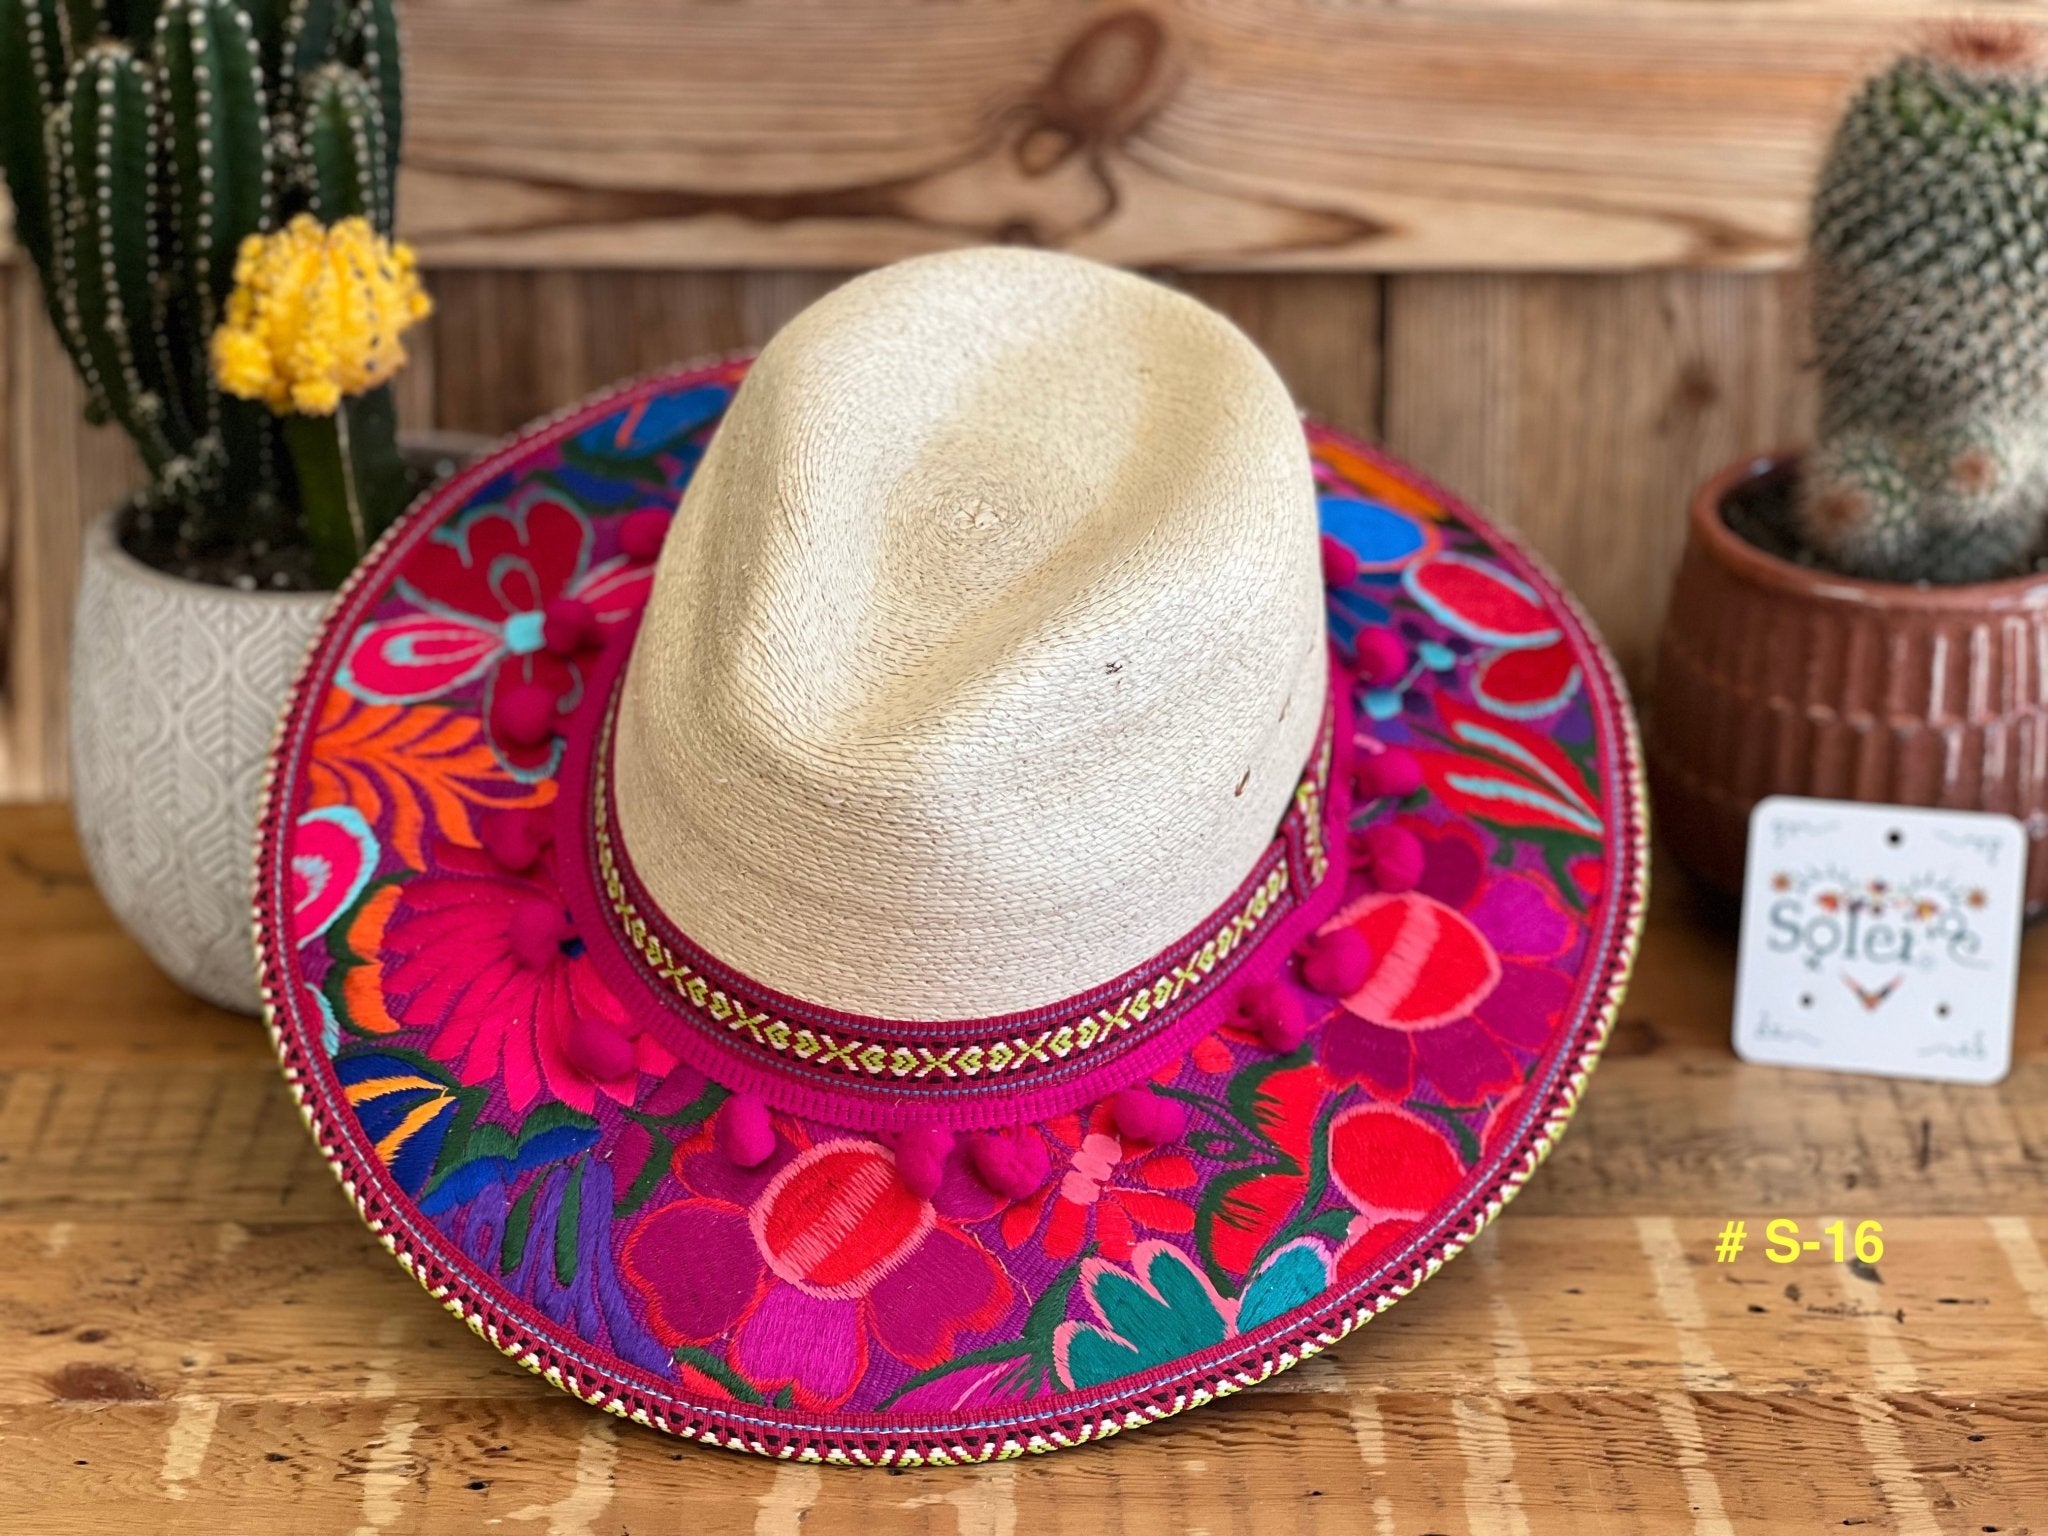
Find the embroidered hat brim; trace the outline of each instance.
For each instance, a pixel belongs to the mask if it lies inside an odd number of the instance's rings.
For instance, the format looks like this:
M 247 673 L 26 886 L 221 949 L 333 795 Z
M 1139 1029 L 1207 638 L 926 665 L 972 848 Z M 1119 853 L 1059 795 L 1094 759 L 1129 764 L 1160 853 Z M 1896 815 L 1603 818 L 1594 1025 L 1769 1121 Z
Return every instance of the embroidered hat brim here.
M 1325 531 L 1350 552 L 1327 614 L 1340 650 L 1365 626 L 1399 633 L 1408 664 L 1373 686 L 1336 672 L 1345 740 L 1411 753 L 1423 787 L 1356 814 L 1399 818 L 1423 850 L 1413 890 L 1336 889 L 1314 920 L 1356 928 L 1375 958 L 1362 984 L 1339 1000 L 1301 995 L 1322 1026 L 1284 1053 L 1225 1015 L 1204 1015 L 1139 1065 L 1154 1090 L 1188 1109 L 1189 1130 L 1174 1144 L 1133 1140 L 1103 1102 L 1041 1101 L 1051 1178 L 1026 1200 L 1002 1201 L 957 1166 L 923 1199 L 897 1179 L 887 1130 L 779 1107 L 769 1156 L 746 1168 L 720 1153 L 712 1126 L 727 1087 L 693 1068 L 633 977 L 583 935 L 629 886 L 605 861 L 601 799 L 589 798 L 607 719 L 603 701 L 647 592 L 649 519 L 673 507 L 747 365 L 739 359 L 636 382 L 535 427 L 437 490 L 379 545 L 339 597 L 292 696 L 272 766 L 259 840 L 258 943 L 269 1017 L 288 1079 L 314 1134 L 372 1230 L 436 1299 L 499 1349 L 590 1403 L 674 1434 L 766 1455 L 872 1464 L 975 1461 L 1070 1445 L 1145 1424 L 1256 1382 L 1332 1344 L 1436 1271 L 1515 1193 L 1565 1124 L 1613 1019 L 1642 920 L 1645 821 L 1633 722 L 1612 664 L 1571 603 L 1513 543 L 1423 478 L 1333 431 L 1308 427 Z M 567 737 L 504 729 L 507 694 L 540 684 L 569 703 Z M 522 916 L 568 904 L 580 914 L 535 964 Z M 540 814 L 559 832 L 512 853 L 489 845 L 499 819 Z M 551 644 L 549 615 L 566 598 L 604 647 Z M 1352 807 L 1318 800 L 1317 834 L 1341 833 Z M 706 1019 L 727 995 L 696 976 Z M 1049 1096 L 1067 1069 L 1045 1057 Z M 605 1020 L 600 1050 L 579 1021 Z

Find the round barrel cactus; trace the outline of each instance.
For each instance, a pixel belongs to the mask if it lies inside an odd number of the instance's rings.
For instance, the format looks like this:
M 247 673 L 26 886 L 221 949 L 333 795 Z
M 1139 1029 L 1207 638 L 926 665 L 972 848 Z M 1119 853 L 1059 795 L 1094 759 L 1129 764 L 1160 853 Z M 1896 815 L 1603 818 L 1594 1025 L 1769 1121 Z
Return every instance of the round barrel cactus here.
M 1812 234 L 1816 332 L 1822 391 L 1821 440 L 1807 467 L 1796 516 L 1803 539 L 1825 562 L 1852 574 L 1899 581 L 1962 582 L 2014 574 L 2037 552 L 2048 515 L 2048 64 L 2034 35 L 2016 26 L 1979 23 L 1947 28 L 1867 82 L 1854 98 L 1831 143 L 1814 200 Z

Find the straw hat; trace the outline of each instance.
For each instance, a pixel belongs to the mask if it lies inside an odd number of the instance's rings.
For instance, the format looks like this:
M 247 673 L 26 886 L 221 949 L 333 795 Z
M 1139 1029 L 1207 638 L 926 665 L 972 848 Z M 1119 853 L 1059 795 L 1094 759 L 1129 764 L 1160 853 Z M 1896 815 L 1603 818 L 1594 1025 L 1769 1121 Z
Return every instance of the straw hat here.
M 1447 496 L 1363 447 L 1299 421 L 1272 369 L 1228 322 L 1165 287 L 1066 256 L 986 249 L 913 260 L 851 282 L 792 322 L 761 355 L 638 382 L 535 428 L 428 497 L 375 551 L 339 599 L 286 714 L 261 824 L 258 922 L 263 981 L 288 1078 L 363 1214 L 430 1290 L 502 1349 L 587 1399 L 675 1433 L 764 1453 L 856 1461 L 974 1460 L 1110 1434 L 1233 1389 L 1331 1343 L 1467 1241 L 1558 1131 L 1611 1019 L 1640 918 L 1643 827 L 1632 724 L 1609 662 L 1569 604 L 1521 553 Z

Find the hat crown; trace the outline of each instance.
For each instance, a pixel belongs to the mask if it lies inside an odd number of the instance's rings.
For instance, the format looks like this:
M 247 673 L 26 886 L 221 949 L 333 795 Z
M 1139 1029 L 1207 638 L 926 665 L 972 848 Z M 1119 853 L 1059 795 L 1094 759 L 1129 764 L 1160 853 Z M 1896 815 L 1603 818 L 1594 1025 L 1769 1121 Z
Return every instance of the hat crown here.
M 1323 719 L 1327 673 L 1314 485 L 1287 391 L 1253 345 L 1223 318 L 1159 285 L 1069 256 L 980 249 L 906 262 L 849 283 L 799 316 L 761 353 L 692 480 L 663 553 L 619 702 L 613 770 L 619 832 L 638 876 L 664 916 L 720 960 L 790 997 L 879 1018 L 915 1021 L 992 1017 L 1065 999 L 1140 967 L 1219 909 L 1274 838 Z

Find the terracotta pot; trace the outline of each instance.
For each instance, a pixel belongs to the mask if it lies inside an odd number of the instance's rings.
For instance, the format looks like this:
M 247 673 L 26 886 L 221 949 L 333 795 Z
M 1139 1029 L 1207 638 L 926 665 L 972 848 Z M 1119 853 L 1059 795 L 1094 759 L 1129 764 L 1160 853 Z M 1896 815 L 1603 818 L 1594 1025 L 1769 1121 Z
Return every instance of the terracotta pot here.
M 2020 818 L 2031 840 L 2027 892 L 2030 913 L 2048 904 L 2048 575 L 1952 587 L 1869 582 L 1806 568 L 1761 550 L 1730 528 L 1723 511 L 1731 497 L 1789 481 L 1798 469 L 1795 455 L 1738 461 L 1705 482 L 1692 502 L 1688 540 L 1663 630 L 1646 746 L 1658 827 L 1666 847 L 1709 884 L 1732 893 L 1741 885 L 1749 814 L 1756 801 L 1774 793 L 2000 812 Z

